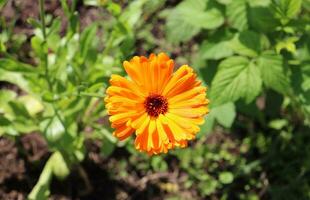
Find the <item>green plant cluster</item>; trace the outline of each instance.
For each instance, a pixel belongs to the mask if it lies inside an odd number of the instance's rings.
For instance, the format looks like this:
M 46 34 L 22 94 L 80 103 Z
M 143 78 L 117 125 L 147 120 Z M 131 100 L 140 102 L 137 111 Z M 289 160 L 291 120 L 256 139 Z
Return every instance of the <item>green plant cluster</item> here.
M 130 156 L 120 159 L 117 167 L 110 168 L 111 178 L 125 180 L 135 171 L 142 175 L 153 173 L 179 171 L 179 180 L 172 182 L 158 181 L 158 185 L 165 194 L 166 199 L 183 199 L 186 191 L 195 191 L 192 198 L 233 199 L 310 199 L 310 150 L 307 145 L 310 140 L 310 0 L 184 0 L 176 4 L 161 0 L 133 0 L 121 5 L 115 1 L 83 0 L 84 6 L 91 6 L 101 10 L 104 19 L 95 21 L 86 27 L 81 26 L 76 0 L 69 4 L 64 0 L 59 1 L 68 21 L 63 32 L 61 19 L 45 13 L 43 0 L 40 0 L 40 19 L 29 18 L 28 23 L 33 27 L 34 35 L 29 38 L 22 34 L 13 34 L 14 22 L 8 23 L 1 19 L 0 48 L 0 81 L 17 87 L 18 89 L 0 88 L 0 136 L 17 138 L 24 134 L 35 132 L 42 134 L 47 142 L 51 155 L 45 166 L 37 183 L 29 195 L 28 199 L 46 199 L 50 194 L 50 183 L 53 176 L 64 180 L 69 174 L 71 169 L 84 160 L 86 152 L 84 143 L 86 139 L 102 141 L 101 153 L 104 158 L 111 159 L 116 148 L 124 149 Z M 211 101 L 210 112 L 195 141 L 186 149 L 172 151 L 165 155 L 150 157 L 135 150 L 132 139 L 122 142 L 117 141 L 111 134 L 113 130 L 109 126 L 103 100 L 110 75 L 114 73 L 125 75 L 121 62 L 131 57 L 138 51 L 138 43 L 146 53 L 165 51 L 172 56 L 177 55 L 176 64 L 189 64 L 194 67 L 200 78 L 209 89 L 207 94 Z M 24 43 L 30 43 L 32 50 L 23 56 L 19 50 Z M 5 6 L 5 1 L 0 1 L 0 7 Z M 32 60 L 31 65 L 25 58 Z

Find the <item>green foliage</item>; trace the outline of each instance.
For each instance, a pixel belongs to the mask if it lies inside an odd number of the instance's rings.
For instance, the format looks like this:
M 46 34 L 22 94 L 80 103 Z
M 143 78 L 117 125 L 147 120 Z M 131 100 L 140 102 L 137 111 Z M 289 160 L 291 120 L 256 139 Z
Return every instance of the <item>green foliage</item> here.
M 167 18 L 167 22 L 166 27 L 167 38 L 170 42 L 175 43 L 187 41 L 197 34 L 201 29 L 214 29 L 218 27 L 224 23 L 224 19 L 221 13 L 218 9 L 214 8 L 207 8 L 207 0 L 186 0 L 178 5 L 174 10 L 170 12 Z
M 159 190 L 164 199 L 183 199 L 188 197 L 194 199 L 310 199 L 309 176 L 310 167 L 309 160 L 310 152 L 307 145 L 310 141 L 310 33 L 310 2 L 300 0 L 184 0 L 179 3 L 160 0 L 149 1 L 145 0 L 126 1 L 94 0 L 83 0 L 84 5 L 100 10 L 100 20 L 96 20 L 85 26 L 80 22 L 82 15 L 77 8 L 77 0 L 68 5 L 66 0 L 61 0 L 60 4 L 67 22 L 64 28 L 61 19 L 40 11 L 45 20 L 30 18 L 26 21 L 33 27 L 33 35 L 29 36 L 13 33 L 14 21 L 7 22 L 1 18 L 0 49 L 0 135 L 17 139 L 24 134 L 33 132 L 40 133 L 46 141 L 51 154 L 42 171 L 38 181 L 28 196 L 29 199 L 47 199 L 51 193 L 50 184 L 54 176 L 63 181 L 75 167 L 79 168 L 86 155 L 85 140 L 93 140 L 100 141 L 99 155 L 106 161 L 110 179 L 122 183 L 132 183 L 138 177 L 144 185 L 137 186 L 139 191 L 144 190 L 150 195 Z M 149 157 L 134 150 L 132 139 L 120 142 L 113 136 L 104 107 L 104 92 L 111 74 L 125 74 L 121 66 L 122 62 L 136 54 L 155 53 L 166 51 L 175 59 L 176 65 L 189 64 L 195 68 L 198 75 L 209 88 L 207 95 L 210 99 L 210 111 L 195 141 L 189 143 L 189 148 L 171 151 L 166 155 Z M 25 53 L 19 50 L 25 45 L 31 47 L 30 51 Z M 0 9 L 5 5 L 7 1 L 0 1 Z
M 235 101 L 242 98 L 247 102 L 251 102 L 260 92 L 262 83 L 260 76 L 260 72 L 256 65 L 246 58 L 238 56 L 234 56 L 229 58 L 222 61 L 220 65 L 217 73 L 213 80 L 212 85 L 212 89 L 210 94 L 211 100 L 214 101 L 213 105 L 222 104 L 231 101 Z

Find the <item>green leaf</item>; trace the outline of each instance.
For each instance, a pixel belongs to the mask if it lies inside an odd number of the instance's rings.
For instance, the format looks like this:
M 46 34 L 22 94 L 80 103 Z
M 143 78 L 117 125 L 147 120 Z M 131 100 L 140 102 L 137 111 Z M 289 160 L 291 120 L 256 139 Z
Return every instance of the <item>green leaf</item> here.
M 253 7 L 249 8 L 249 22 L 251 26 L 254 29 L 258 31 L 271 32 L 275 30 L 277 26 L 281 25 L 280 24 L 279 21 L 275 18 L 272 12 L 269 8 L 265 7 Z
M 200 52 L 201 57 L 204 59 L 214 59 L 216 60 L 231 56 L 233 53 L 228 41 L 221 41 L 217 43 L 211 43 L 205 42 L 201 45 L 199 50 Z
M 54 117 L 44 120 L 40 125 L 40 127 L 41 129 L 48 141 L 53 143 L 59 141 L 65 133 L 65 128 L 57 116 L 54 116 Z
M 133 29 L 138 23 L 140 19 L 141 21 L 142 10 L 143 12 L 143 7 L 147 1 L 148 0 L 135 0 L 137 1 L 132 1 L 122 13 L 120 17 L 120 19 L 122 22 L 126 22 L 126 25 L 127 23 L 129 29 Z
M 106 157 L 110 156 L 113 152 L 115 148 L 115 143 L 110 141 L 109 139 L 104 138 L 103 140 L 102 138 L 101 154 L 103 154 L 104 157 Z
M 219 124 L 220 124 L 226 128 L 230 128 L 232 125 L 236 116 L 236 109 L 234 103 L 230 102 L 225 104 L 224 104 L 217 107 L 211 108 L 211 112 L 214 114 L 215 118 Z
M 238 34 L 237 33 L 235 37 L 230 43 L 230 47 L 236 54 L 252 57 L 256 57 L 259 53 L 261 49 L 260 39 L 259 34 L 258 34 L 255 32 L 246 30 Z
M 221 172 L 219 175 L 219 179 L 221 183 L 225 184 L 229 184 L 233 182 L 234 177 L 232 173 L 230 172 Z
M 238 56 L 234 56 L 225 60 L 220 63 L 218 71 L 215 76 L 212 82 L 210 94 L 211 101 L 212 101 L 214 106 L 222 104 L 233 101 L 237 101 L 238 99 L 243 98 L 248 103 L 252 101 L 259 94 L 261 90 L 262 81 L 260 77 L 260 72 L 257 66 L 255 66 L 253 62 L 250 62 L 247 58 Z
M 60 180 L 64 180 L 70 173 L 70 169 L 68 164 L 61 153 L 58 151 L 57 151 L 51 156 L 52 168 L 53 174 Z
M 264 7 L 268 6 L 271 2 L 271 0 L 248 0 L 248 2 L 251 7 L 255 7 L 255 6 L 259 7 L 260 6 Z
M 225 5 L 228 4 L 229 4 L 234 0 L 217 0 L 217 2 L 218 2 Z
M 227 5 L 226 10 L 226 14 L 228 19 L 228 23 L 232 26 L 231 27 L 238 29 L 239 31 L 244 30 L 248 28 L 247 9 L 247 0 L 234 0 L 229 4 Z
M 287 17 L 292 18 L 294 17 L 300 12 L 301 8 L 302 0 L 279 0 L 278 6 L 279 6 L 282 11 Z
M 273 89 L 280 93 L 285 94 L 289 91 L 289 81 L 288 76 L 284 73 L 283 62 L 282 56 L 275 53 L 271 51 L 264 51 L 258 60 L 258 66 L 260 70 L 261 76 L 265 85 L 268 87 Z
M 53 171 L 52 173 L 53 164 L 52 159 L 53 155 L 52 155 L 47 162 L 44 167 L 41 173 L 38 181 L 28 196 L 28 199 L 31 200 L 43 200 L 48 199 L 48 198 L 50 194 L 50 190 L 49 188 L 52 177 Z
M 80 46 L 81 58 L 83 62 L 85 60 L 94 40 L 94 38 L 96 38 L 97 29 L 97 25 L 95 24 L 93 24 L 84 29 L 84 30 L 81 35 L 80 40 Z
M 25 119 L 30 119 L 31 117 L 25 106 L 25 105 L 20 102 L 14 101 L 10 101 L 9 104 L 12 109 L 13 112 L 15 117 L 21 118 L 21 117 Z
M 29 95 L 24 95 L 18 98 L 19 103 L 20 102 L 23 103 L 23 104 L 26 108 L 28 112 L 31 116 L 33 116 L 42 111 L 43 111 L 44 108 L 42 102 L 38 100 L 38 99 L 33 96 Z
M 10 90 L 1 89 L 0 92 L 0 112 L 2 111 L 1 108 L 5 105 L 10 101 L 14 99 L 15 99 L 15 98 L 17 95 L 14 91 Z
M 283 128 L 288 125 L 289 121 L 288 123 L 288 120 L 284 119 L 275 119 L 271 121 L 270 121 L 268 125 L 270 126 L 268 127 L 278 130 L 284 129 Z
M 201 138 L 204 135 L 210 133 L 213 129 L 215 122 L 215 118 L 214 114 L 215 115 L 213 111 L 212 112 L 212 108 L 205 118 L 205 123 L 200 127 L 200 131 L 197 136 L 197 138 Z
M 1 114 L 0 115 L 0 125 L 1 127 L 6 126 L 7 126 L 11 125 L 11 121 Z
M 152 157 L 151 161 L 151 165 L 154 170 L 157 171 L 166 171 L 168 167 L 166 162 L 162 157 L 158 156 L 153 156 L 155 157 Z
M 309 63 L 301 66 L 302 78 L 302 82 L 301 87 L 303 90 L 304 91 L 309 91 L 310 89 L 310 65 Z
M 286 38 L 280 41 L 276 44 L 276 50 L 279 55 L 282 49 L 285 49 L 293 54 L 297 53 L 296 52 L 296 47 L 295 42 L 296 42 L 300 39 L 297 37 L 290 37 Z
M 215 8 L 210 9 L 205 11 L 207 0 L 186 0 L 178 5 L 167 17 L 166 30 L 167 37 L 170 42 L 176 43 L 180 42 L 187 41 L 197 34 L 202 28 L 209 29 L 214 29 L 222 25 L 224 21 L 224 19 L 220 11 Z
M 1 69 L 0 70 L 0 81 L 6 81 L 8 82 L 16 85 L 23 90 L 29 93 L 31 91 L 29 83 L 21 73 L 16 72 L 12 72 Z
M 36 72 L 36 69 L 30 65 L 16 61 L 12 59 L 5 58 L 1 58 L 3 59 L 0 59 L 0 68 L 5 70 L 15 72 L 32 73 Z

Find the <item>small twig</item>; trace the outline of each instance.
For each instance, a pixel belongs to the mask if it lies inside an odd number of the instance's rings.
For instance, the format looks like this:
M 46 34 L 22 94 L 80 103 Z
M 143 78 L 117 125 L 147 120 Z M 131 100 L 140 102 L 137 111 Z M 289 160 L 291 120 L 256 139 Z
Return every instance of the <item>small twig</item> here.
M 78 172 L 83 180 L 85 184 L 85 189 L 80 191 L 80 195 L 82 195 L 83 196 L 88 194 L 92 192 L 93 190 L 93 188 L 90 182 L 87 174 L 84 169 L 84 168 L 79 165 L 77 166 Z

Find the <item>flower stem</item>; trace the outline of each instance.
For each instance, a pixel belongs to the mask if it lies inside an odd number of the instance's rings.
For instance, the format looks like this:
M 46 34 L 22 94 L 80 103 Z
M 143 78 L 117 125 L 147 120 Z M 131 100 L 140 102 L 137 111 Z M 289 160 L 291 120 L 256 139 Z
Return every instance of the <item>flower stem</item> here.
M 45 15 L 44 0 L 39 0 L 39 7 L 40 13 L 41 27 L 43 38 L 43 45 L 44 47 L 47 43 L 46 26 L 45 19 Z M 43 66 L 45 70 L 45 78 L 47 82 L 50 91 L 52 89 L 52 85 L 49 77 L 48 64 L 48 52 L 44 52 L 43 62 Z

